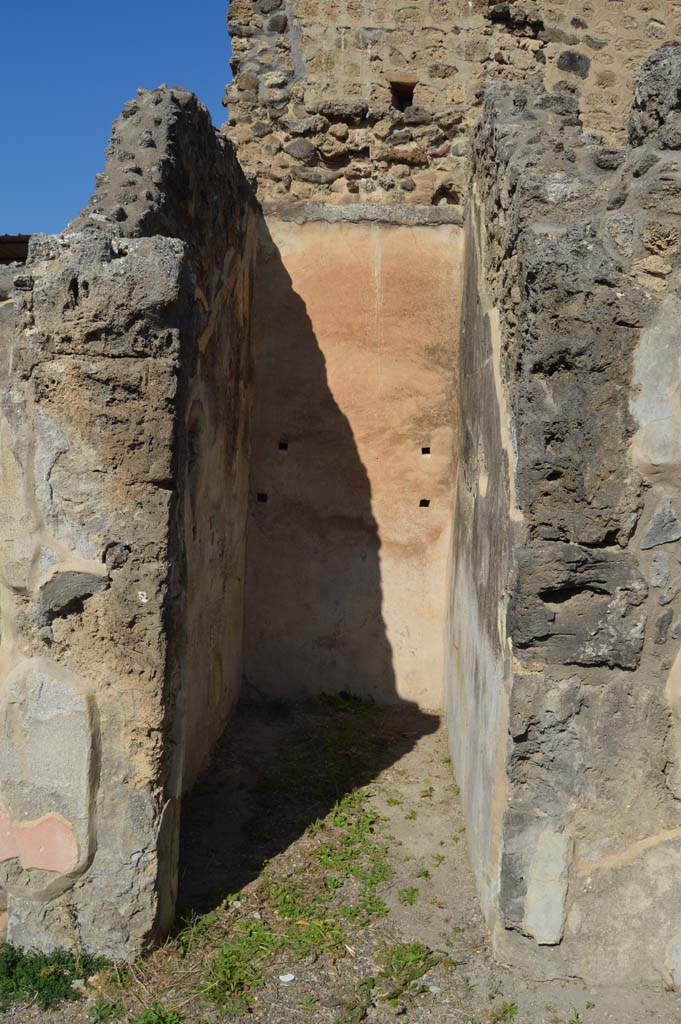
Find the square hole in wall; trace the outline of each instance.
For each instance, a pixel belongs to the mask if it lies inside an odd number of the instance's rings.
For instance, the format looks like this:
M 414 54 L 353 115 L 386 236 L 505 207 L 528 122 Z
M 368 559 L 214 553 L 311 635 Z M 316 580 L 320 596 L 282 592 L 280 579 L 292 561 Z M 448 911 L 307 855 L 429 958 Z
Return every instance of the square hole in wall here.
M 422 446 L 421 451 L 422 456 L 426 457 L 430 457 L 431 455 L 431 447 L 429 446 Z
M 419 507 L 424 508 L 429 508 L 430 506 L 430 499 L 422 498 L 419 503 Z
M 412 107 L 414 100 L 414 95 L 417 82 L 413 80 L 401 80 L 397 79 L 390 82 L 391 94 L 391 105 L 396 109 L 403 112 Z
M 280 440 L 278 444 L 278 449 L 280 452 L 284 452 L 288 451 L 289 446 L 288 442 L 284 440 Z
M 257 495 L 257 502 L 260 503 L 267 503 L 268 501 L 268 494 L 263 492 L 259 492 Z

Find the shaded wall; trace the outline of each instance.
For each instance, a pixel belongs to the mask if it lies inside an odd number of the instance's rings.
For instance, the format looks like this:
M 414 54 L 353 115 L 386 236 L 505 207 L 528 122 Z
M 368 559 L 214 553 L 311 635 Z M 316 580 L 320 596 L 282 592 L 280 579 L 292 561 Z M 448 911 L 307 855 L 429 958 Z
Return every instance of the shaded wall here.
M 182 793 L 204 761 L 239 690 L 250 379 L 250 307 L 255 217 L 248 188 L 228 145 L 218 139 L 207 112 L 190 93 L 164 88 L 138 95 L 115 124 L 104 173 L 87 208 L 62 236 L 32 236 L 27 264 L 14 270 L 12 289 L 0 292 L 0 612 L 2 623 L 0 653 L 0 880 L 8 895 L 8 937 L 14 944 L 44 950 L 74 946 L 114 958 L 133 958 L 172 923 L 176 893 L 179 814 Z
M 511 500 L 509 484 L 514 458 L 500 373 L 500 342 L 498 318 L 487 287 L 483 254 L 484 228 L 480 222 L 480 209 L 475 196 L 466 226 L 464 294 L 460 340 L 458 426 L 459 447 L 454 508 L 453 545 L 446 668 L 446 709 L 451 753 L 465 808 L 470 859 L 477 881 L 482 907 L 487 919 L 494 921 L 498 896 L 501 820 L 508 795 L 505 762 L 511 671 L 511 653 L 506 627 L 511 551 Z
M 434 709 L 442 703 L 446 577 L 450 546 L 454 387 L 460 298 L 461 236 L 460 228 L 288 222 L 270 217 L 261 245 L 256 295 L 255 400 L 251 497 L 249 520 L 245 647 L 245 679 L 257 691 L 284 697 L 345 690 L 383 702 L 409 701 Z

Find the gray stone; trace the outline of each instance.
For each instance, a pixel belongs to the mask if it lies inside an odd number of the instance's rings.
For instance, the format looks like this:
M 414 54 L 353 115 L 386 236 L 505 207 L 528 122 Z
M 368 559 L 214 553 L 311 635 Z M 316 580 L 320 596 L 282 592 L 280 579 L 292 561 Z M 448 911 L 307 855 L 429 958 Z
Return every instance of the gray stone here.
M 557 66 L 560 70 L 568 72 L 575 75 L 580 78 L 585 79 L 588 77 L 591 65 L 591 60 L 587 55 L 577 51 L 567 50 L 561 53 L 557 62 Z
M 657 618 L 655 626 L 655 631 L 654 644 L 661 645 L 667 642 L 669 632 L 674 614 L 672 609 L 668 608 Z
M 99 591 L 108 588 L 110 581 L 106 573 L 97 575 L 89 571 L 63 570 L 57 566 L 40 588 L 38 600 L 40 617 L 49 622 L 53 617 L 66 615 L 73 608 L 82 607 L 82 602 Z
M 650 583 L 653 588 L 666 587 L 669 580 L 670 568 L 670 561 L 668 551 L 656 551 L 653 555 L 651 561 L 651 566 Z
M 592 159 L 594 163 L 599 169 L 608 170 L 614 170 L 620 167 L 624 163 L 626 156 L 626 152 L 622 149 L 603 147 L 592 152 Z
M 658 597 L 658 602 L 661 606 L 665 606 L 671 603 L 681 592 L 681 580 L 678 580 L 665 589 Z
M 293 140 L 284 147 L 284 151 L 297 160 L 306 165 L 311 165 L 317 162 L 318 158 L 318 154 L 317 147 L 309 140 L 303 138 L 299 138 Z
M 286 14 L 280 13 L 282 14 L 277 14 L 270 18 L 268 22 L 267 28 L 269 32 L 280 34 L 286 32 L 288 25 L 288 18 Z
M 681 526 L 672 505 L 672 499 L 667 496 L 660 501 L 645 532 L 641 545 L 642 550 L 647 550 L 663 544 L 673 543 L 681 539 Z
M 634 178 L 639 178 L 645 175 L 659 160 L 659 155 L 653 152 L 645 152 L 634 159 L 631 165 L 631 171 Z
M 656 50 L 645 62 L 638 78 L 635 92 L 633 108 L 629 123 L 629 137 L 632 145 L 639 146 L 647 141 L 653 144 L 658 143 L 660 131 L 664 129 L 672 114 L 680 109 L 681 81 L 681 49 L 677 46 Z
M 529 871 L 523 921 L 524 930 L 540 945 L 557 945 L 562 940 L 565 918 L 565 903 L 567 894 L 571 840 L 565 832 L 556 832 L 550 824 L 539 835 Z

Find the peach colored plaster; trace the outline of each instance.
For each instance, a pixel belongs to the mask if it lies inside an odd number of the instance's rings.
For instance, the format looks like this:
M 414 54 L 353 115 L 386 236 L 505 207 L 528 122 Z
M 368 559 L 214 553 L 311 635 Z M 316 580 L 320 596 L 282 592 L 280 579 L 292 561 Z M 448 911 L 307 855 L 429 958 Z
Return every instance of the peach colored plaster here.
M 24 823 L 15 823 L 4 809 L 0 809 L 0 862 L 18 857 L 24 869 L 36 868 L 66 874 L 73 870 L 78 862 L 78 843 L 72 825 L 56 814 L 49 814 L 39 819 Z

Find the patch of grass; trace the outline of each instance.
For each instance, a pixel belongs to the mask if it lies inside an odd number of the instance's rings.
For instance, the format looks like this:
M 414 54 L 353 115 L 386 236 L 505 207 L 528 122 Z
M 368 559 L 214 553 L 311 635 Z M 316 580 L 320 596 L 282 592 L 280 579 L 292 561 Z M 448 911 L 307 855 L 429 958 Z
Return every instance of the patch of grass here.
M 417 873 L 416 878 L 422 878 L 426 880 L 430 880 L 431 874 L 429 870 L 425 868 L 421 868 Z
M 436 866 L 440 866 L 444 863 L 445 859 L 446 859 L 444 855 L 440 854 L 431 855 L 435 865 Z
M 445 764 L 450 764 L 453 762 L 452 761 L 451 757 L 447 756 L 441 759 L 441 763 L 447 765 Z
M 238 921 L 234 927 L 232 938 L 220 947 L 214 960 L 210 966 L 206 979 L 208 983 L 206 993 L 212 1001 L 219 1005 L 229 1017 L 246 1011 L 252 1002 L 252 992 L 264 983 L 264 966 L 281 948 L 281 940 L 268 925 L 254 921 Z M 156 1024 L 152 1020 L 147 1024 Z
M 155 1003 L 132 1020 L 130 1024 L 183 1024 L 184 1017 L 177 1012 L 168 1010 L 159 1003 Z
M 121 1020 L 126 1011 L 119 1003 L 108 1001 L 100 998 L 96 1000 L 92 1007 L 90 1008 L 89 1015 L 94 1024 L 109 1024 Z
M 0 1007 L 5 1007 L 12 1003 L 34 1001 L 43 1009 L 49 1009 L 64 1001 L 76 1000 L 79 996 L 72 983 L 77 980 L 84 980 L 105 965 L 103 960 L 75 953 L 60 951 L 48 955 L 21 951 L 5 942 L 0 947 Z
M 308 871 L 295 872 L 293 876 L 266 878 L 262 889 L 266 902 L 260 906 L 267 921 L 239 920 L 234 924 L 228 941 L 221 945 L 206 975 L 205 995 L 229 1017 L 246 1012 L 253 1001 L 253 993 L 266 982 L 266 967 L 283 951 L 294 960 L 340 952 L 346 942 L 341 919 L 362 927 L 388 912 L 388 907 L 376 894 L 377 887 L 391 878 L 393 871 L 385 856 L 386 848 L 376 840 L 375 828 L 381 817 L 368 806 L 368 792 L 354 789 L 335 803 L 323 828 L 329 838 L 315 849 L 314 856 L 324 872 L 321 879 Z M 337 894 L 351 877 L 361 885 L 359 897 L 339 908 L 333 904 Z
M 410 906 L 414 905 L 419 895 L 419 889 L 415 887 L 406 887 L 398 890 L 398 899 L 403 905 Z
M 389 909 L 385 902 L 378 897 L 374 893 L 370 892 L 359 898 L 357 902 L 354 904 L 340 908 L 340 912 L 343 917 L 360 925 L 365 926 L 377 918 L 389 914 Z
M 408 821 L 415 820 L 416 820 L 417 816 L 417 814 L 415 810 L 410 810 L 405 816 L 404 820 Z
M 518 1008 L 517 1004 L 503 1001 L 501 1007 L 493 1012 L 492 1016 L 490 1017 L 489 1024 L 505 1024 L 505 1022 L 511 1021 L 518 1015 Z
M 432 968 L 440 962 L 440 958 L 424 944 L 418 943 L 401 944 L 386 948 L 378 958 L 382 969 L 378 977 L 378 983 L 383 990 L 378 997 L 393 1004 L 398 1002 L 406 996 L 418 994 L 422 989 L 414 990 L 414 983 L 418 981 Z
M 374 1001 L 374 992 L 377 982 L 376 977 L 370 976 L 361 980 L 356 987 L 354 997 L 344 1003 L 341 1009 L 341 1015 L 337 1024 L 362 1024 L 366 1019 L 368 1011 Z
M 318 1004 L 318 998 L 312 995 L 305 995 L 300 998 L 298 1005 L 304 1008 L 313 1009 L 317 1008 Z
M 216 910 L 203 915 L 194 913 L 185 920 L 182 928 L 177 936 L 177 945 L 180 956 L 186 958 L 195 946 L 205 940 L 211 930 L 218 920 L 219 916 Z M 228 907 L 237 900 L 235 896 L 228 896 L 223 902 L 223 907 Z
M 391 797 L 386 800 L 388 806 L 401 806 L 402 802 L 401 800 L 397 799 L 398 798 Z

